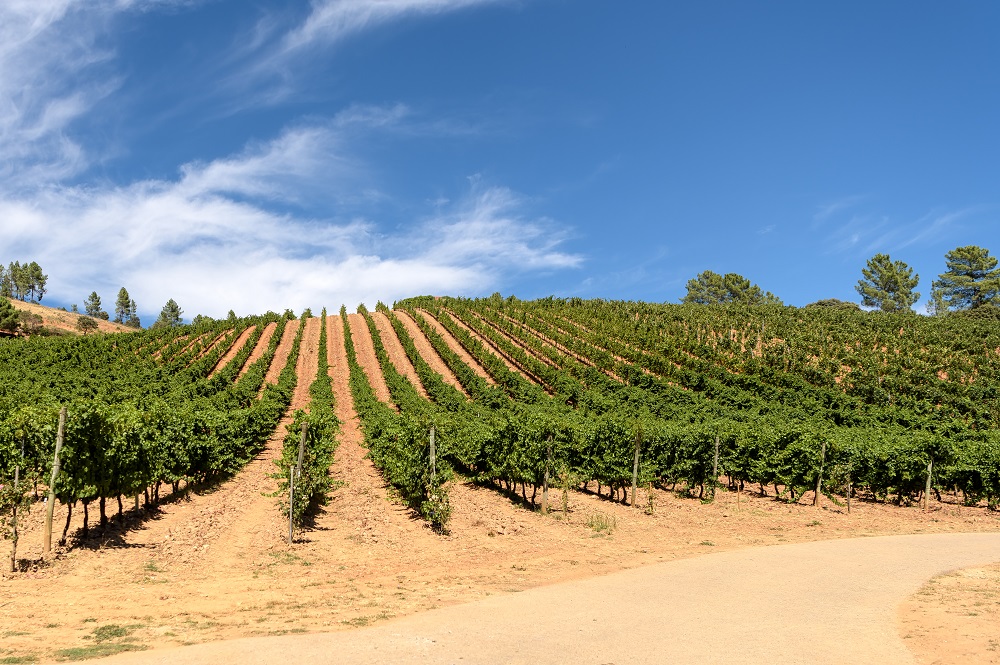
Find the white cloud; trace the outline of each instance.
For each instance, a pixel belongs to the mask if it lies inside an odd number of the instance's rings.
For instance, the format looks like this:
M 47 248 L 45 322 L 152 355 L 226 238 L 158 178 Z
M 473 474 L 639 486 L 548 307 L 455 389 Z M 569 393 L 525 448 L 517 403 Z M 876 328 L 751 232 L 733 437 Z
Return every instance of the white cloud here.
M 310 187 L 307 174 L 318 174 L 338 188 L 336 173 L 353 163 L 344 146 L 341 121 L 289 130 L 270 143 L 256 145 L 238 155 L 205 164 L 185 164 L 178 179 L 142 181 L 123 187 L 47 187 L 28 198 L 0 197 L 0 233 L 11 256 L 37 260 L 50 275 L 50 299 L 78 303 L 93 289 L 110 299 L 123 284 L 149 317 L 169 298 L 175 298 L 189 314 L 224 315 L 230 307 L 241 313 L 369 303 L 424 293 L 468 294 L 485 292 L 505 275 L 574 268 L 582 258 L 558 249 L 567 234 L 550 221 L 525 216 L 526 203 L 508 189 L 484 186 L 475 178 L 470 193 L 456 203 L 428 205 L 430 216 L 415 226 L 388 234 L 366 219 L 317 219 L 274 209 L 270 202 L 294 199 Z M 307 180 L 297 192 L 283 190 L 285 173 Z
M 310 13 L 304 22 L 285 35 L 283 42 L 283 51 L 294 51 L 307 46 L 333 44 L 354 33 L 410 15 L 424 15 L 445 13 L 473 6 L 495 3 L 499 0 L 315 0 Z

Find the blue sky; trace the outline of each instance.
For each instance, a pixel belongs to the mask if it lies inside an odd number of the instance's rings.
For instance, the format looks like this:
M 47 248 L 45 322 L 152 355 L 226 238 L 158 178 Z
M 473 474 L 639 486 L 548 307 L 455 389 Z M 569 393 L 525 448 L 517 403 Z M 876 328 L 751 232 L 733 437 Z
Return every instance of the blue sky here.
M 858 301 L 854 287 L 867 258 L 884 251 L 916 268 L 924 301 L 949 249 L 975 243 L 1000 254 L 998 175 L 1000 96 L 1000 3 L 981 1 L 700 2 L 543 0 L 6 0 L 0 11 L 0 261 L 38 260 L 51 278 L 45 302 L 69 306 L 96 289 L 110 306 L 120 285 L 128 287 L 148 323 L 168 297 L 176 299 L 190 316 L 374 303 L 420 294 L 562 296 L 678 301 L 686 281 L 701 271 L 739 272 L 794 306 L 829 297 Z

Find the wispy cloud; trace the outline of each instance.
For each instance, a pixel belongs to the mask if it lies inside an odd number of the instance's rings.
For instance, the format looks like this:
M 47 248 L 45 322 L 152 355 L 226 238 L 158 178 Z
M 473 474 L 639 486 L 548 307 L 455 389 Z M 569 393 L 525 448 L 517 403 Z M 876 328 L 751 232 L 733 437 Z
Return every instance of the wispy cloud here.
M 825 203 L 819 206 L 813 217 L 812 226 L 814 230 L 820 227 L 829 220 L 837 216 L 842 212 L 854 207 L 866 199 L 866 197 L 859 195 L 850 195 L 834 201 Z
M 445 13 L 477 5 L 494 4 L 500 0 L 315 0 L 310 13 L 303 23 L 287 33 L 282 40 L 282 52 L 289 52 L 316 45 L 325 46 L 332 45 L 351 35 L 376 26 L 413 15 L 428 15 Z
M 984 209 L 979 207 L 968 207 L 955 210 L 933 210 L 914 220 L 901 220 L 888 215 L 860 211 L 856 210 L 847 217 L 842 217 L 832 213 L 825 218 L 828 229 L 826 241 L 829 253 L 848 253 L 866 255 L 877 252 L 891 252 L 935 242 L 954 228 L 959 221 Z M 845 206 L 838 209 L 847 212 L 852 206 Z
M 289 194 L 281 174 L 321 173 L 327 183 L 351 160 L 338 120 L 320 125 L 290 129 L 270 142 L 256 145 L 236 155 L 204 164 L 185 164 L 177 180 L 149 180 L 122 187 L 48 187 L 29 198 L 0 197 L 0 232 L 11 255 L 36 259 L 50 272 L 53 299 L 79 303 L 93 288 L 110 296 L 123 284 L 148 313 L 172 297 L 189 311 L 221 316 L 231 307 L 243 313 L 277 309 L 387 300 L 420 293 L 474 294 L 490 288 L 504 274 L 571 269 L 582 263 L 582 257 L 560 250 L 568 231 L 548 219 L 527 214 L 527 203 L 510 190 L 473 180 L 470 190 L 455 203 L 428 204 L 428 216 L 418 224 L 389 233 L 372 220 L 361 217 L 330 219 L 290 213 L 270 204 L 300 197 L 308 182 Z

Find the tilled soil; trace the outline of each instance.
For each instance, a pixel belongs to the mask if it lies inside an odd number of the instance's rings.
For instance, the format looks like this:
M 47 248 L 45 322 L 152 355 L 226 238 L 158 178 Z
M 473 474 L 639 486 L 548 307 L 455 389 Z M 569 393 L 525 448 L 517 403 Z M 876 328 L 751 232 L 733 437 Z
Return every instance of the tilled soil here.
M 467 396 L 466 391 L 452 371 L 448 367 L 443 360 L 436 352 L 430 342 L 410 315 L 405 310 L 396 310 L 394 313 L 400 321 L 412 339 L 420 355 L 434 371 L 441 375 L 445 382 L 454 387 Z
M 274 459 L 280 455 L 284 426 L 280 426 L 264 452 L 235 478 L 217 487 L 190 489 L 152 515 L 131 515 L 122 531 L 116 522 L 104 537 L 77 543 L 49 563 L 38 563 L 42 509 L 38 503 L 26 520 L 20 554 L 29 561 L 25 571 L 0 578 L 0 659 L 40 659 L 109 653 L 116 649 L 163 647 L 249 636 L 350 629 L 429 609 L 658 562 L 750 546 L 888 534 L 989 531 L 1000 532 L 1000 518 L 981 507 L 937 503 L 930 512 L 863 501 L 854 502 L 851 513 L 824 500 L 818 509 L 804 503 L 791 504 L 750 493 L 722 492 L 709 504 L 663 490 L 639 491 L 636 509 L 577 489 L 551 489 L 552 514 L 542 515 L 513 495 L 458 478 L 449 488 L 453 514 L 447 534 L 436 534 L 399 502 L 367 459 L 350 396 L 341 324 L 331 317 L 327 350 L 342 431 L 332 474 L 342 484 L 292 546 L 285 542 L 287 523 L 277 507 Z M 310 320 L 304 333 L 298 386 L 308 386 L 316 372 L 318 320 Z M 307 394 L 297 390 L 293 407 L 302 406 Z M 354 337 L 368 337 L 363 319 Z
M 477 360 L 475 360 L 449 331 L 427 311 L 421 309 L 417 311 L 417 315 L 423 318 L 442 338 L 450 349 L 467 365 L 472 368 L 475 373 L 492 385 L 496 385 L 496 381 L 491 377 Z
M 230 363 L 243 348 L 246 345 L 247 341 L 256 329 L 256 326 L 250 326 L 240 334 L 220 360 L 210 374 L 210 378 L 223 369 Z
M 492 342 L 484 338 L 460 319 L 457 316 L 451 315 L 452 320 L 461 328 L 465 330 L 472 338 L 480 342 L 486 350 L 494 355 L 502 361 L 510 370 L 519 374 L 529 381 L 535 381 L 516 364 L 511 361 L 507 356 L 494 346 Z M 428 314 L 429 319 L 433 317 Z
M 383 345 L 393 365 L 400 374 L 408 379 L 422 397 L 428 398 L 427 393 L 419 378 L 413 365 L 407 356 L 388 318 L 382 312 L 373 312 L 372 317 L 380 336 Z
M 241 369 L 239 375 L 241 379 L 254 363 L 260 359 L 266 352 L 273 334 L 277 327 L 277 323 L 272 322 L 266 325 L 257 343 Z
M 376 398 L 385 403 L 392 404 L 390 392 L 386 384 L 379 365 L 367 324 L 363 316 L 359 314 L 348 314 L 348 320 L 349 326 L 358 362 L 368 377 Z
M 277 384 L 282 370 L 286 363 L 300 325 L 300 320 L 289 320 L 286 325 L 281 339 L 275 351 L 274 357 L 266 375 L 264 383 L 273 385 Z

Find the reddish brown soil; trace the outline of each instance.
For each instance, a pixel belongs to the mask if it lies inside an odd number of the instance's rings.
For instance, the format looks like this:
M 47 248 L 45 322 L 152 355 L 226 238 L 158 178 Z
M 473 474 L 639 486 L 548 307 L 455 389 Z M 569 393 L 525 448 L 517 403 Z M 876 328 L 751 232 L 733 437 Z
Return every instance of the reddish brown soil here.
M 919 663 L 928 665 L 1000 664 L 1000 563 L 993 565 L 964 569 L 934 578 L 898 608 L 897 623 L 901 635 Z
M 471 313 L 484 325 L 492 329 L 499 335 L 528 355 L 545 364 L 556 369 L 558 365 L 553 361 L 543 354 L 537 352 L 524 343 L 519 339 L 509 334 L 494 322 L 487 319 L 482 316 L 476 311 Z
M 935 505 L 931 512 L 858 501 L 850 514 L 825 501 L 820 508 L 722 491 L 714 503 L 703 503 L 665 491 L 639 492 L 640 508 L 632 508 L 577 490 L 567 491 L 567 512 L 562 512 L 562 491 L 552 488 L 553 515 L 544 516 L 495 490 L 458 479 L 449 485 L 453 513 L 448 535 L 436 535 L 395 500 L 365 456 L 348 389 L 341 325 L 332 317 L 327 348 L 342 431 L 333 472 L 342 485 L 293 547 L 284 542 L 287 524 L 277 509 L 273 460 L 279 455 L 284 429 L 279 427 L 264 453 L 235 478 L 216 488 L 193 489 L 149 518 L 130 515 L 122 532 L 116 523 L 105 537 L 72 544 L 49 564 L 38 565 L 42 511 L 38 503 L 27 517 L 20 552 L 27 570 L 0 578 L 0 658 L 54 658 L 65 648 L 95 648 L 95 629 L 115 625 L 131 635 L 118 641 L 152 648 L 246 636 L 347 629 L 430 608 L 707 552 L 778 543 L 885 534 L 1000 530 L 1000 519 L 983 509 L 951 504 Z M 315 373 L 319 322 L 311 319 L 304 334 L 298 385 L 307 386 Z M 355 343 L 367 336 L 367 327 L 355 317 Z M 295 405 L 302 406 L 303 394 L 296 390 Z
M 84 314 L 71 313 L 39 304 L 10 299 L 11 303 L 15 309 L 37 315 L 42 318 L 42 326 L 51 330 L 78 335 L 77 322 Z M 125 332 L 133 332 L 137 330 L 120 324 L 95 318 L 98 326 L 97 330 L 102 333 Z
M 560 354 L 573 359 L 590 367 L 596 367 L 595 363 L 585 357 L 566 347 L 560 343 L 528 325 L 522 323 L 500 312 L 496 313 L 528 335 L 535 337 L 540 343 L 553 349 Z M 624 383 L 623 379 L 611 371 L 600 370 L 610 378 L 620 383 Z
M 318 374 L 319 344 L 322 326 L 322 318 L 313 317 L 306 320 L 296 366 L 297 383 L 294 391 L 290 410 L 301 409 L 308 411 L 310 399 L 309 389 Z
M 359 314 L 348 314 L 348 321 L 358 363 L 365 372 L 377 399 L 385 403 L 395 406 L 392 402 L 390 393 L 386 384 L 376 357 L 373 344 L 367 324 L 363 316 Z
M 454 322 L 468 333 L 473 338 L 479 341 L 486 350 L 502 360 L 511 371 L 519 374 L 527 380 L 533 382 L 537 382 L 533 378 L 516 364 L 502 351 L 494 346 L 492 342 L 483 337 L 451 312 L 447 312 Z
M 496 382 L 483 367 L 479 364 L 447 329 L 428 312 L 419 308 L 416 313 L 425 321 L 439 334 L 450 349 L 467 365 L 472 368 L 475 373 L 492 385 L 496 385 Z
M 393 365 L 400 374 L 407 378 L 410 382 L 424 398 L 428 397 L 426 391 L 419 378 L 413 365 L 407 356 L 387 317 L 382 312 L 372 312 L 372 317 L 374 321 L 383 345 Z
M 266 325 L 258 341 L 253 350 L 241 369 L 239 375 L 240 379 L 244 376 L 251 366 L 265 354 L 270 343 L 270 341 L 277 327 L 277 323 L 273 322 Z
M 250 326 L 240 334 L 214 368 L 210 374 L 210 378 L 223 369 L 230 363 L 243 348 L 252 334 L 256 330 L 256 326 Z
M 288 321 L 265 378 L 264 384 L 277 384 L 280 374 L 286 363 L 300 325 L 301 321 L 297 319 Z
M 430 342 L 410 315 L 405 310 L 397 310 L 393 312 L 400 321 L 412 339 L 420 355 L 434 371 L 441 375 L 444 381 L 463 393 L 467 394 L 458 379 L 434 349 Z
M 197 359 L 203 358 L 217 348 L 224 340 L 228 336 L 232 334 L 233 330 L 226 330 L 219 335 L 198 354 Z

